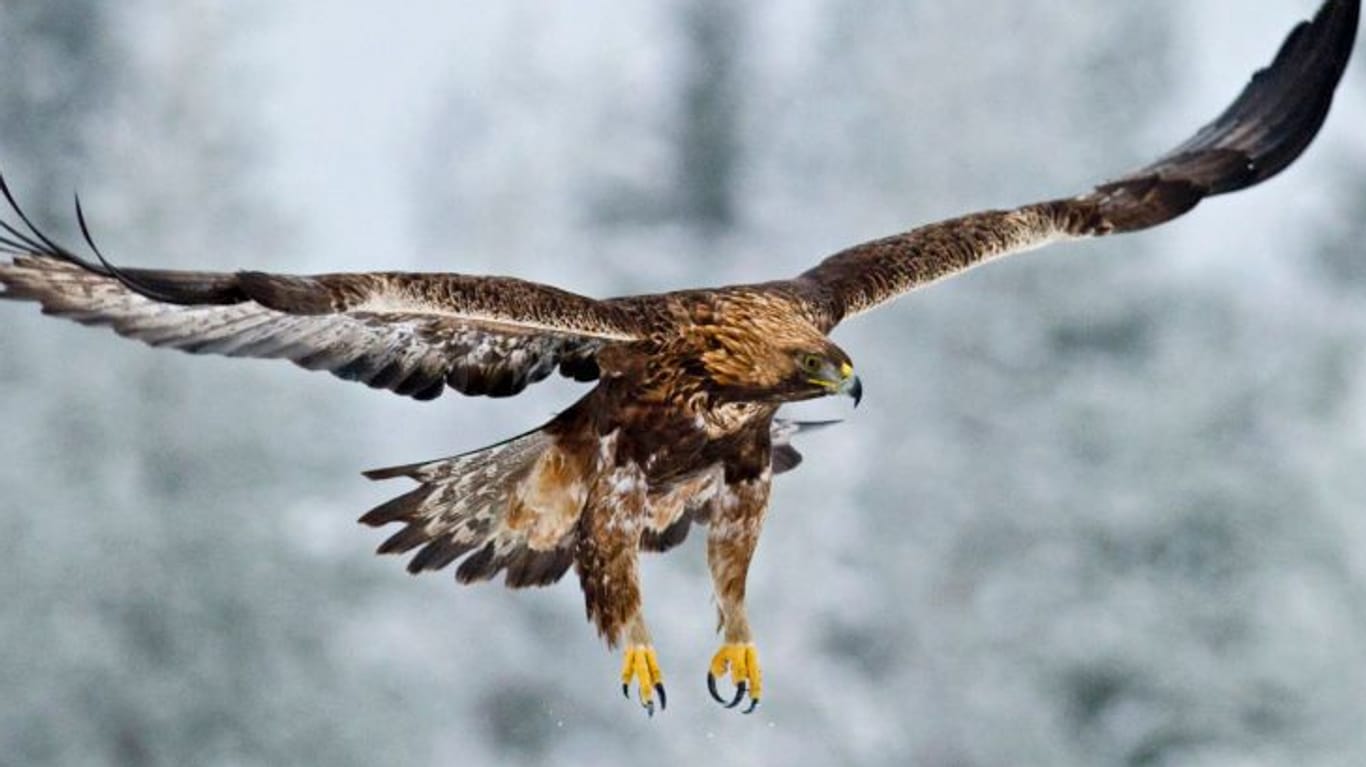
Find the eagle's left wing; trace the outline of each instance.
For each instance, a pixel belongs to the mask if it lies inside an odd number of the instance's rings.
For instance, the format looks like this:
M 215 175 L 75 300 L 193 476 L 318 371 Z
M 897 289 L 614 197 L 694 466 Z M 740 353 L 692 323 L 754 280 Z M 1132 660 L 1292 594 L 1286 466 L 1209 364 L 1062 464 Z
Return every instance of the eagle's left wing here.
M 117 268 L 85 261 L 40 233 L 24 216 L 1 178 L 0 189 L 28 230 L 0 221 L 0 251 L 14 256 L 12 263 L 0 262 L 0 298 L 40 302 L 44 312 L 86 324 L 111 326 L 117 333 L 156 346 L 231 356 L 288 359 L 301 366 L 419 399 L 436 398 L 448 386 L 466 395 L 511 396 L 556 370 L 582 381 L 598 377 L 596 354 L 603 346 L 637 340 L 639 331 L 626 309 L 552 287 L 513 278 L 442 274 L 363 273 L 302 276 L 248 272 L 223 273 Z
M 1354 44 L 1361 0 L 1326 0 L 1312 21 L 1303 22 L 1293 30 L 1270 65 L 1256 74 L 1229 108 L 1187 141 L 1149 165 L 1080 196 L 1033 204 L 1009 211 L 987 211 L 952 219 L 853 247 L 832 256 L 786 285 L 806 295 L 830 328 L 844 318 L 869 309 L 909 291 L 998 257 L 1035 248 L 1060 240 L 1140 230 L 1168 221 L 1190 210 L 1203 198 L 1245 188 L 1271 177 L 1291 163 L 1311 141 L 1323 123 Z

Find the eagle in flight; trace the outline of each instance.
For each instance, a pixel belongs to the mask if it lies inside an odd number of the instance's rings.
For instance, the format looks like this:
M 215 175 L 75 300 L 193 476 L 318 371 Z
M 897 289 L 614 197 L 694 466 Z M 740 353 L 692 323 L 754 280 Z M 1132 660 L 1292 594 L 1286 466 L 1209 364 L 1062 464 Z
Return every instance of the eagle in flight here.
M 637 556 L 678 546 L 694 524 L 703 525 L 723 640 L 706 673 L 711 696 L 732 709 L 748 698 L 747 714 L 758 706 L 763 692 L 761 669 L 745 606 L 746 576 L 767 509 L 772 478 L 800 462 L 790 441 L 802 425 L 774 417 L 785 402 L 863 393 L 850 356 L 827 337 L 837 323 L 913 290 L 995 258 L 1061 240 L 1136 231 L 1174 219 L 1205 198 L 1255 185 L 1284 169 L 1306 148 L 1324 121 L 1354 44 L 1361 0 L 1326 0 L 1313 19 L 1296 26 L 1270 65 L 1255 75 L 1229 108 L 1184 143 L 1145 166 L 1076 196 L 966 215 L 851 247 L 786 280 L 598 300 L 511 277 L 382 272 L 299 276 L 252 271 L 206 272 L 114 267 L 96 249 L 77 201 L 78 224 L 95 260 L 80 257 L 35 228 L 1 178 L 0 188 L 18 219 L 1 221 L 0 246 L 13 260 L 0 264 L 0 298 L 37 301 L 45 313 L 99 326 L 152 345 L 227 356 L 276 358 L 423 401 L 451 389 L 465 395 L 510 396 L 555 372 L 596 386 L 543 426 L 490 447 L 458 456 L 366 472 L 371 479 L 408 478 L 417 485 L 359 518 L 369 526 L 399 525 L 378 552 L 413 554 L 406 567 L 412 574 L 452 566 L 460 583 L 503 578 L 513 588 L 553 584 L 573 566 L 584 593 L 587 615 L 610 647 L 625 643 L 621 683 L 652 714 L 666 705 L 664 682 L 643 611 Z M 717 682 L 728 678 L 735 691 L 722 697 Z

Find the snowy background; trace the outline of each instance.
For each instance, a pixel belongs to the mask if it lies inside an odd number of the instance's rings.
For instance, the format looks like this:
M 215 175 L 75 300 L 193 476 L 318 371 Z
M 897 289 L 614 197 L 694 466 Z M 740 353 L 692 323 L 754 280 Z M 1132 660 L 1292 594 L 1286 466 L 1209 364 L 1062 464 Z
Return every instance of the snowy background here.
M 702 680 L 717 640 L 700 538 L 645 565 L 646 603 L 671 693 L 669 711 L 651 721 L 618 694 L 618 663 L 587 626 L 573 579 L 548 589 L 457 588 L 446 573 L 415 579 L 370 551 L 385 537 L 353 519 L 400 488 L 364 482 L 358 470 L 470 450 L 538 424 L 582 392 L 564 379 L 542 384 L 511 402 L 447 398 L 422 405 L 277 363 L 197 358 L 142 347 L 8 304 L 0 313 L 0 765 L 532 764 L 1307 765 L 1366 764 L 1366 166 L 1366 51 L 1359 50 L 1324 132 L 1300 163 L 1264 187 L 1214 201 L 1158 232 L 1049 249 L 974 272 L 839 328 L 835 338 L 857 361 L 868 395 L 847 423 L 802 442 L 807 464 L 781 479 L 750 582 L 751 615 L 766 669 L 765 707 L 748 719 L 713 705 Z M 1149 159 L 1216 114 L 1315 4 L 1309 0 L 983 0 L 974 4 L 883 0 L 616 0 L 387 3 L 7 0 L 0 4 L 0 163 L 37 218 L 74 241 L 70 191 L 80 188 L 105 251 L 124 265 L 289 271 L 401 269 L 507 273 L 601 296 L 793 275 L 839 247 L 961 212 L 1073 193 Z

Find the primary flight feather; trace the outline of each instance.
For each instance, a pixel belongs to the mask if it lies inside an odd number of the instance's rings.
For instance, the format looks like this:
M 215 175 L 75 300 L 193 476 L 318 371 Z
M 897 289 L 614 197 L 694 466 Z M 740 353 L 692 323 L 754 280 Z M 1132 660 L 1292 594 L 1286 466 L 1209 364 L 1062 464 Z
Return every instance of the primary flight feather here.
M 790 439 L 805 426 L 774 417 L 783 403 L 837 394 L 862 397 L 850 357 L 826 337 L 839 321 L 991 259 L 1057 241 L 1141 230 L 1184 214 L 1205 198 L 1258 184 L 1291 164 L 1320 130 L 1354 44 L 1360 0 L 1326 0 L 1313 19 L 1295 27 L 1270 65 L 1258 72 L 1223 114 L 1160 159 L 1077 196 L 955 218 L 848 248 L 790 280 L 599 300 L 519 279 L 451 274 L 370 273 L 299 276 L 252 272 L 196 272 L 114 267 L 95 249 L 78 206 L 79 222 L 96 262 L 62 248 L 32 225 L 1 178 L 0 188 L 18 219 L 0 223 L 0 250 L 14 257 L 0 266 L 0 298 L 37 301 L 45 313 L 112 328 L 120 335 L 189 352 L 282 359 L 417 399 L 434 399 L 448 387 L 466 395 L 511 396 L 554 372 L 597 384 L 577 402 L 536 430 L 469 454 L 368 472 L 372 479 L 407 477 L 417 486 L 360 517 L 366 525 L 400 525 L 378 551 L 411 554 L 412 573 L 454 566 L 462 583 L 503 576 L 511 587 L 550 584 L 574 566 L 584 592 L 588 616 L 610 647 L 625 642 L 622 691 L 635 687 L 649 713 L 666 705 L 663 679 L 643 615 L 637 552 L 667 550 L 682 541 L 694 523 L 707 526 L 707 551 L 724 639 L 707 672 L 710 694 L 731 708 L 748 698 L 751 712 L 762 698 L 762 676 L 745 609 L 745 580 L 767 507 L 771 478 L 800 462 Z M 727 674 L 736 687 L 728 700 L 716 687 Z

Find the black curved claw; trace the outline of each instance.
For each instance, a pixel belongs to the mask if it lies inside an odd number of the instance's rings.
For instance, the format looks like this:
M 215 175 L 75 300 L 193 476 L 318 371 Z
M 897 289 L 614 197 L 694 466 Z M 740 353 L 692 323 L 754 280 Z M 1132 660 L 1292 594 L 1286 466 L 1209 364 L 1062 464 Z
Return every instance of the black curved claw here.
M 738 685 L 734 697 L 729 701 L 725 700 L 719 693 L 716 682 L 716 678 L 712 673 L 708 672 L 707 679 L 709 693 L 714 700 L 726 708 L 736 708 L 746 695 L 747 689 L 747 682 L 741 681 Z
M 707 683 L 709 692 L 712 698 L 719 704 L 725 705 L 726 701 L 719 694 L 716 683 L 716 678 L 712 673 L 708 672 L 707 677 Z
M 659 709 L 661 712 L 667 707 L 667 696 L 662 683 L 656 683 L 654 689 L 659 697 Z M 642 694 L 640 698 L 640 704 L 646 711 L 648 716 L 652 718 L 655 712 L 655 704 L 653 700 L 645 700 L 642 688 Z M 623 696 L 628 700 L 630 699 L 629 690 L 630 686 L 629 682 L 622 685 Z
M 735 708 L 744 698 L 747 692 L 747 683 L 742 680 L 737 686 L 736 693 L 732 701 L 725 705 L 726 709 Z
M 751 703 L 742 713 L 746 715 L 753 714 L 760 704 L 760 698 L 751 698 Z

